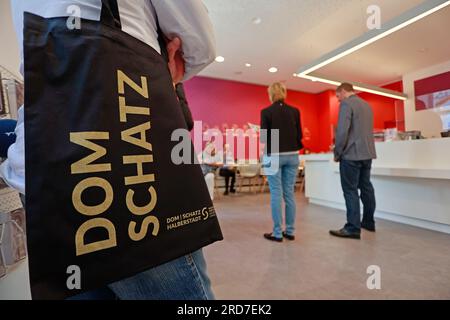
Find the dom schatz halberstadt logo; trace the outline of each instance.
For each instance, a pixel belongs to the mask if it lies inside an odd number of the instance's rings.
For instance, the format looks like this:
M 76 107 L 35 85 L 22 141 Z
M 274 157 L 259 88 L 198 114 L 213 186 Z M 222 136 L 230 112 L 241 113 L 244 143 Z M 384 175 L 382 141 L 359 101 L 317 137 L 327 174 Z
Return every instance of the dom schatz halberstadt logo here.
M 212 206 L 210 207 L 205 207 L 201 209 L 181 214 L 167 218 L 166 222 L 167 224 L 167 230 L 171 230 L 179 228 L 190 224 L 197 223 L 204 221 L 210 218 L 215 217 L 216 213 L 214 207 Z

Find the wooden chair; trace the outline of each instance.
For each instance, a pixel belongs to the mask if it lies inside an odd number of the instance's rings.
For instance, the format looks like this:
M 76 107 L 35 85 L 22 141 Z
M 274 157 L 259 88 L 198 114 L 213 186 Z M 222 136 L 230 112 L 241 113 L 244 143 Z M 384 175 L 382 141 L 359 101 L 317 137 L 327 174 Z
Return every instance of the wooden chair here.
M 215 180 L 214 188 L 214 192 L 216 198 L 217 196 L 218 200 L 221 196 L 220 188 L 223 184 L 224 185 L 225 178 L 221 176 L 220 175 L 220 167 L 218 167 L 215 171 L 215 175 L 214 182 Z M 221 182 L 223 182 L 222 184 L 218 184 Z
M 299 169 L 298 176 L 300 180 L 300 187 L 299 185 L 300 192 L 304 192 L 305 190 L 305 168 L 304 164 L 300 164 Z M 297 189 L 297 185 L 295 185 L 295 192 Z
M 255 180 L 253 179 L 259 179 L 260 172 L 261 168 L 261 166 L 259 163 L 255 164 L 249 163 L 250 164 L 240 165 L 238 167 L 240 181 L 239 190 L 240 193 L 242 189 L 242 185 L 244 180 L 248 180 L 249 184 L 249 191 L 252 192 L 252 188 L 254 185 L 253 181 Z

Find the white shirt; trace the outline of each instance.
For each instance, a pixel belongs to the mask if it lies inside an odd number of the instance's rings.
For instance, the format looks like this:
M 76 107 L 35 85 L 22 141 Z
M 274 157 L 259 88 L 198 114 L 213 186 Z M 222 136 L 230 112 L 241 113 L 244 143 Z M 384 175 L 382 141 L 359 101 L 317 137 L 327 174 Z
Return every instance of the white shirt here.
M 144 42 L 160 52 L 157 36 L 156 15 L 162 31 L 170 40 L 177 35 L 181 40 L 184 59 L 186 63 L 186 80 L 198 73 L 215 59 L 215 40 L 213 28 L 206 8 L 201 0 L 118 0 L 119 9 L 123 31 Z M 70 16 L 67 11 L 70 6 L 75 5 L 80 8 L 81 18 L 99 21 L 101 10 L 101 0 L 11 0 L 13 19 L 19 44 L 23 44 L 23 12 L 30 12 L 46 18 Z
M 157 36 L 156 16 L 158 19 L 160 27 L 165 36 L 170 39 L 177 36 L 181 39 L 183 55 L 186 65 L 185 81 L 199 72 L 215 59 L 215 39 L 212 25 L 205 7 L 201 0 L 118 0 L 119 9 L 123 31 L 144 42 L 160 52 Z M 101 0 L 11 0 L 13 18 L 18 41 L 21 47 L 22 64 L 21 71 L 23 75 L 23 12 L 30 12 L 46 18 L 57 17 L 65 17 L 71 15 L 67 11 L 72 4 L 80 8 L 81 18 L 99 21 L 101 10 Z M 15 132 L 17 137 L 16 142 L 8 149 L 8 158 L 0 168 L 0 174 L 10 186 L 25 194 L 25 172 L 24 139 L 23 106 L 19 111 L 19 118 Z

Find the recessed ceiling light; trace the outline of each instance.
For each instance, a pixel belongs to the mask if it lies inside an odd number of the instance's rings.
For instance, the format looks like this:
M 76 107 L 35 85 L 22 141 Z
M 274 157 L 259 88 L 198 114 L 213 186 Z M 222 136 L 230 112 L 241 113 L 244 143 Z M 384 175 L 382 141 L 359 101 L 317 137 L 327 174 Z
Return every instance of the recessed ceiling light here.
M 298 74 L 297 73 L 293 73 L 293 77 L 298 77 Z
M 268 71 L 271 73 L 275 73 L 279 70 L 275 67 L 271 67 Z
M 260 17 L 256 17 L 252 19 L 252 23 L 258 25 L 256 24 L 260 24 L 262 21 L 262 19 Z
M 217 56 L 215 60 L 217 62 L 221 63 L 225 61 L 225 58 L 222 56 Z
M 246 68 L 247 67 L 251 67 L 252 65 L 249 63 L 245 63 Z

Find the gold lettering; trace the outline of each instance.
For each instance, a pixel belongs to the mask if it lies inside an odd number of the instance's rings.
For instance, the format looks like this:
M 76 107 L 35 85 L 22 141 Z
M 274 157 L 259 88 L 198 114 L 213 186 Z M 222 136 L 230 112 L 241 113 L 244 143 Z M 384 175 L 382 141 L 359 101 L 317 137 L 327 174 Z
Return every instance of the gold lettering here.
M 103 218 L 96 218 L 87 221 L 80 226 L 76 233 L 75 239 L 76 245 L 76 255 L 78 256 L 83 255 L 97 251 L 108 249 L 117 246 L 115 226 L 108 220 Z M 94 228 L 105 228 L 108 232 L 108 239 L 87 244 L 84 242 L 84 238 L 87 231 L 88 231 Z
M 150 109 L 151 108 L 147 107 L 127 106 L 125 97 L 123 97 L 119 96 L 119 104 L 120 118 L 120 122 L 127 122 L 127 114 L 144 115 L 150 115 Z
M 156 191 L 154 187 L 150 187 L 148 190 L 150 194 L 151 198 L 150 202 L 146 205 L 141 207 L 135 205 L 134 200 L 133 202 L 133 197 L 135 193 L 132 189 L 128 190 L 126 197 L 126 203 L 128 208 L 133 214 L 138 215 L 145 215 L 149 213 L 155 208 L 157 201 L 157 196 Z
M 95 152 L 71 165 L 71 174 L 78 174 L 100 172 L 106 172 L 111 171 L 111 163 L 99 164 L 93 164 L 91 163 L 106 155 L 107 153 L 106 149 L 88 140 L 109 140 L 109 132 L 80 132 L 78 133 L 70 133 L 70 140 L 71 142 L 87 148 Z
M 151 127 L 150 121 L 141 125 L 134 127 L 122 132 L 121 136 L 123 141 L 130 143 L 147 150 L 152 151 L 152 145 L 146 141 L 146 133 Z M 141 134 L 139 139 L 132 136 L 137 134 Z
M 140 86 L 137 84 L 126 75 L 123 71 L 119 70 L 118 70 L 117 74 L 118 78 L 118 92 L 123 95 L 125 92 L 125 88 L 124 84 L 126 83 L 128 85 L 135 91 L 145 98 L 149 98 L 147 79 L 146 77 L 142 76 L 141 77 L 141 81 L 142 85 Z
M 151 174 L 143 175 L 143 163 L 149 163 L 153 162 L 153 155 L 140 155 L 136 156 L 123 156 L 123 164 L 137 164 L 137 176 L 131 177 L 125 177 L 125 185 L 132 185 L 146 183 L 155 181 L 155 175 Z
M 92 177 L 84 180 L 78 183 L 74 189 L 72 195 L 72 201 L 74 206 L 77 211 L 84 215 L 91 216 L 99 215 L 109 209 L 113 201 L 113 190 L 109 182 L 102 178 Z M 81 198 L 82 194 L 86 189 L 93 187 L 98 187 L 102 188 L 105 192 L 105 197 L 104 201 L 100 204 L 95 206 L 88 206 L 83 203 Z
M 146 77 L 141 76 L 141 85 L 139 85 L 128 77 L 122 70 L 117 70 L 119 103 L 120 122 L 127 122 L 127 115 L 139 115 L 150 116 L 150 107 L 130 106 L 127 105 L 125 96 L 125 84 L 143 97 L 149 100 L 148 82 Z M 123 157 L 123 164 L 135 164 L 137 173 L 136 176 L 125 177 L 125 186 L 155 182 L 155 174 L 144 174 L 143 164 L 153 162 L 153 155 L 133 155 Z M 147 141 L 147 131 L 151 129 L 151 122 L 147 122 L 124 131 L 121 134 L 122 141 L 127 142 L 148 151 L 152 151 L 152 144 Z M 143 206 L 137 206 L 134 201 L 135 190 L 128 189 L 126 197 L 126 203 L 128 208 L 134 215 L 143 216 L 153 211 L 156 206 L 157 200 L 157 194 L 155 188 L 151 186 L 148 190 L 151 198 L 149 203 Z M 132 220 L 129 224 L 128 232 L 131 240 L 136 241 L 142 240 L 146 235 L 150 224 L 153 225 L 152 235 L 157 237 L 160 227 L 159 220 L 154 216 L 147 216 L 142 220 L 142 224 L 140 229 L 136 232 L 137 223 Z
M 134 241 L 139 241 L 143 239 L 146 235 L 148 230 L 148 225 L 150 224 L 154 225 L 152 233 L 153 236 L 157 236 L 159 232 L 159 223 L 158 219 L 154 216 L 147 216 L 143 221 L 141 230 L 137 233 L 135 231 L 136 225 L 137 225 L 135 221 L 130 222 L 128 230 L 130 239 Z

